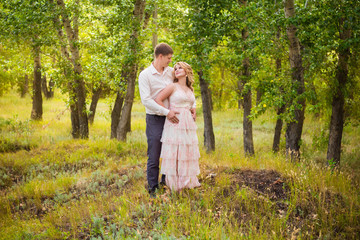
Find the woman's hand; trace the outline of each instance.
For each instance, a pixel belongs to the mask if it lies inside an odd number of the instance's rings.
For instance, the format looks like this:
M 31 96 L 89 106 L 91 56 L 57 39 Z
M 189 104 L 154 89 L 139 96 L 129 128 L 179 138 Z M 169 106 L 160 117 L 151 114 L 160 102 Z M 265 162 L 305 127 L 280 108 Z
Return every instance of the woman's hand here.
M 194 108 L 190 109 L 191 113 L 192 116 L 194 121 L 196 121 L 196 110 L 197 109 Z

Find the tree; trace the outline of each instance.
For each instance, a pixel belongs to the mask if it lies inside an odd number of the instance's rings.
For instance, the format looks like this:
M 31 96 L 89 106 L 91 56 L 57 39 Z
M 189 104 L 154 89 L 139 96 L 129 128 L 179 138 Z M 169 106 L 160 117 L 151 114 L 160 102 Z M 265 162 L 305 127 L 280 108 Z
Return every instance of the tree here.
M 245 154 L 250 156 L 255 154 L 253 139 L 252 122 L 249 117 L 251 113 L 252 103 L 252 96 L 251 87 L 246 87 L 248 88 L 243 88 L 242 96 L 244 97 L 242 102 L 244 111 L 243 118 L 243 134 L 244 150 Z M 249 57 L 246 56 L 243 60 L 242 63 L 243 68 L 241 76 L 241 85 L 244 86 L 249 82 L 250 74 L 250 64 Z M 246 43 L 248 36 L 249 38 L 249 33 L 247 27 L 244 27 L 241 32 L 242 39 L 244 43 L 244 51 L 246 48 Z M 247 1 L 245 0 L 240 0 L 240 4 L 246 7 Z
M 216 48 L 221 40 L 224 33 L 224 24 L 225 12 L 220 11 L 230 7 L 232 1 L 225 1 L 221 2 L 215 1 L 197 1 L 189 0 L 186 6 L 189 10 L 184 14 L 184 18 L 175 30 L 182 33 L 176 35 L 176 40 L 181 43 L 182 53 L 180 56 L 186 58 L 191 64 L 194 70 L 198 73 L 200 85 L 202 101 L 202 107 L 204 119 L 204 145 L 208 153 L 215 150 L 215 137 L 213 129 L 212 116 L 212 108 L 210 86 L 211 82 L 209 70 L 211 66 L 210 55 Z
M 124 65 L 123 69 L 125 78 L 127 82 L 127 89 L 122 110 L 119 124 L 117 128 L 117 139 L 122 141 L 126 141 L 126 135 L 130 130 L 128 126 L 131 121 L 131 111 L 134 99 L 135 85 L 136 80 L 139 61 L 139 54 L 141 47 L 139 39 L 139 35 L 142 25 L 145 6 L 146 0 L 136 0 L 134 6 L 133 16 L 131 24 L 133 30 L 129 40 L 128 47 L 130 52 L 127 60 Z
M 73 69 L 73 82 L 69 83 L 72 94 L 70 93 L 72 103 L 71 106 L 72 134 L 74 138 L 88 138 L 89 135 L 88 120 L 86 108 L 86 93 L 85 84 L 82 75 L 82 68 L 80 56 L 79 35 L 79 21 L 80 9 L 79 0 L 75 1 L 73 6 L 74 12 L 69 11 L 63 0 L 57 0 L 56 3 L 57 7 L 55 8 L 57 15 L 56 14 L 53 20 L 61 43 L 62 52 L 65 58 L 71 61 Z M 66 39 L 63 30 L 65 30 L 66 34 Z M 72 14 L 72 20 L 70 17 L 70 13 Z M 60 21 L 60 15 L 61 19 L 62 23 Z
M 330 165 L 335 166 L 340 165 L 341 147 L 342 137 L 346 114 L 351 115 L 351 113 L 347 113 L 346 109 L 348 108 L 353 91 L 356 91 L 356 84 L 354 80 L 355 75 L 352 75 L 353 70 L 358 68 L 357 58 L 356 56 L 359 51 L 359 37 L 357 37 L 360 31 L 359 25 L 360 4 L 358 1 L 337 1 L 332 0 L 328 1 L 317 1 L 312 4 L 312 17 L 308 21 L 307 27 L 311 29 L 316 37 L 307 36 L 312 47 L 312 55 L 315 56 L 312 63 L 316 68 L 318 72 L 325 73 L 325 79 L 329 79 L 328 84 L 329 88 L 325 91 L 332 97 L 328 99 L 331 110 L 331 115 L 329 127 L 329 137 L 327 153 L 327 160 Z M 326 70 L 331 66 L 330 71 Z
M 0 22 L 1 31 L 1 35 L 9 39 L 13 39 L 18 44 L 29 44 L 31 47 L 34 64 L 33 96 L 33 101 L 31 114 L 31 118 L 35 120 L 41 120 L 43 111 L 42 108 L 41 79 L 41 47 L 51 42 L 52 35 L 48 34 L 50 27 L 51 14 L 49 14 L 49 2 L 23 0 L 19 1 L 7 0 L 2 3 L 1 15 L 4 16 Z
M 303 70 L 299 39 L 296 35 L 297 29 L 295 25 L 291 23 L 291 19 L 295 17 L 295 9 L 294 0 L 285 0 L 284 2 L 285 14 L 286 18 L 290 20 L 286 30 L 289 43 L 289 57 L 291 69 L 292 83 L 292 91 L 294 95 L 291 99 L 289 105 L 293 106 L 292 107 L 292 111 L 294 115 L 293 119 L 287 123 L 286 136 L 286 148 L 287 154 L 289 154 L 292 160 L 299 159 L 300 155 L 300 144 L 303 126 L 304 119 L 305 103 L 305 99 L 303 94 L 305 90 L 304 87 L 304 74 Z

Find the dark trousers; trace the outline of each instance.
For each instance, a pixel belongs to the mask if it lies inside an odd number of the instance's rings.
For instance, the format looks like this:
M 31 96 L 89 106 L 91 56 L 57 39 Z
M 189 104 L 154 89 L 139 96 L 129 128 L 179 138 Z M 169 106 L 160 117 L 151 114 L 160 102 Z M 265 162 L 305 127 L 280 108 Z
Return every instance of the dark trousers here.
M 163 129 L 166 117 L 162 116 L 146 114 L 146 132 L 148 147 L 147 153 L 148 157 L 147 166 L 147 177 L 149 190 L 153 189 L 158 187 L 159 169 L 159 161 L 161 150 L 161 146 L 162 144 L 160 140 L 162 136 Z M 164 176 L 161 177 L 164 178 Z

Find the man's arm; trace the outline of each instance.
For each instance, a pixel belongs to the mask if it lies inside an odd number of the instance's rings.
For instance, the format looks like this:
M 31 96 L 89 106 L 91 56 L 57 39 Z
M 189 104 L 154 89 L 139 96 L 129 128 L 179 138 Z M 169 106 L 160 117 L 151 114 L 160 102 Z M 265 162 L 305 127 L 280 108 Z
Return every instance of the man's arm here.
M 150 84 L 146 76 L 142 71 L 139 76 L 139 89 L 141 100 L 144 106 L 159 115 L 164 115 L 164 116 L 168 115 L 169 111 L 169 110 L 162 106 L 161 106 L 155 102 L 155 100 L 151 98 L 150 92 L 151 92 L 150 88 Z

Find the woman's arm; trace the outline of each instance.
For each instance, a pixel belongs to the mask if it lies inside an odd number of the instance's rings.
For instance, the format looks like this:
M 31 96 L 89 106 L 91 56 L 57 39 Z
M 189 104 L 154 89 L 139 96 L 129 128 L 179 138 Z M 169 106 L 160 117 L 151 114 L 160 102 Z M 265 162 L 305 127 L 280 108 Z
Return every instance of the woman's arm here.
M 161 91 L 157 96 L 155 100 L 156 103 L 164 107 L 166 106 L 164 104 L 163 101 L 170 96 L 173 92 L 175 88 L 175 86 L 173 82 L 172 84 L 170 84 Z

